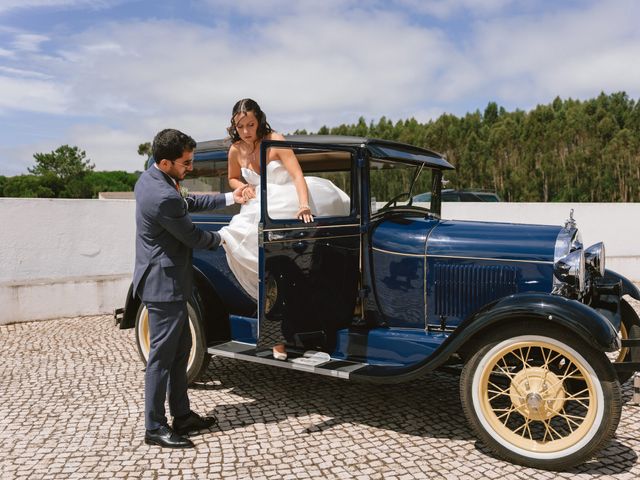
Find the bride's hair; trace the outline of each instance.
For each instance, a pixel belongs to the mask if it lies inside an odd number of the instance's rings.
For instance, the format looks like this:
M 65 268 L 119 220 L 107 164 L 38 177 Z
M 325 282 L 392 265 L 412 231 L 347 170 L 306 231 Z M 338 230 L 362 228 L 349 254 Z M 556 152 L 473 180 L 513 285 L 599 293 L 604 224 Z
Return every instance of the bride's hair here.
M 240 140 L 240 137 L 237 131 L 234 119 L 239 113 L 244 113 L 253 112 L 258 122 L 257 135 L 260 140 L 270 133 L 274 131 L 273 130 L 266 120 L 266 116 L 256 101 L 246 98 L 238 101 L 233 107 L 230 126 L 227 129 L 232 142 L 234 143 Z

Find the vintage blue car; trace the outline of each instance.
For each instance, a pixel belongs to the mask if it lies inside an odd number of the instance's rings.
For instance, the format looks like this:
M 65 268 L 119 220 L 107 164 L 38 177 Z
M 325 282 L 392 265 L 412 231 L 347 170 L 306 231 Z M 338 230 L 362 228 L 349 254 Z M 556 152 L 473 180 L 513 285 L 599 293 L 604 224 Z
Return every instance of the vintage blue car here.
M 195 293 L 189 303 L 193 343 L 188 375 L 193 382 L 215 355 L 356 381 L 387 383 L 408 382 L 443 367 L 460 372 L 460 396 L 465 415 L 480 439 L 498 455 L 514 463 L 545 469 L 564 469 L 589 459 L 613 437 L 621 415 L 621 384 L 640 367 L 640 319 L 623 295 L 640 299 L 640 292 L 630 281 L 605 268 L 605 248 L 601 243 L 585 248 L 572 217 L 562 226 L 513 224 L 441 219 L 442 174 L 454 167 L 441 155 L 423 148 L 376 139 L 333 136 L 289 136 L 285 142 L 262 142 L 261 155 L 264 159 L 268 148 L 293 148 L 305 174 L 328 179 L 351 197 L 348 215 L 316 218 L 311 224 L 269 216 L 267 169 L 262 161 L 261 216 L 259 227 L 259 300 L 255 303 L 241 288 L 230 271 L 223 250 L 194 252 Z M 192 191 L 208 192 L 227 191 L 227 146 L 221 141 L 201 142 L 196 149 L 194 171 L 186 185 Z M 129 292 L 125 308 L 117 311 L 116 318 L 121 328 L 134 328 L 142 360 L 150 349 L 146 308 Z M 192 217 L 202 229 L 219 230 L 240 207 L 236 205 Z M 274 325 L 287 330 L 288 361 L 275 360 L 264 337 Z M 416 201 L 417 193 L 429 192 L 427 201 Z

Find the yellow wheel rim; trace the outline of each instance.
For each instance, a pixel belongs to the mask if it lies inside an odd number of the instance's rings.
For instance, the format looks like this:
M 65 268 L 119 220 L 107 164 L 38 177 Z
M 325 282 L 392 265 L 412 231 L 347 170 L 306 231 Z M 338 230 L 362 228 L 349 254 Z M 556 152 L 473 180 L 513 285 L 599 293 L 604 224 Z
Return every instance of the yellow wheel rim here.
M 146 307 L 143 307 L 139 321 L 139 334 L 138 336 L 142 353 L 146 362 L 148 358 L 150 347 L 150 335 L 149 330 L 148 311 Z
M 150 346 L 150 335 L 149 328 L 148 311 L 146 307 L 143 307 L 139 321 L 139 336 L 140 347 L 146 363 L 148 361 Z M 192 342 L 187 368 L 188 371 L 193 363 L 195 356 L 196 335 L 191 318 L 189 316 L 189 324 Z
M 621 347 L 620 350 L 608 353 L 607 355 L 612 362 L 622 362 L 625 358 L 629 350 L 629 347 Z M 618 336 L 622 340 L 629 338 L 627 330 L 623 322 L 621 322 Z
M 481 371 L 478 386 L 479 402 L 483 417 L 494 432 L 511 445 L 524 451 L 548 454 L 570 449 L 587 440 L 591 435 L 598 411 L 598 397 L 594 381 L 582 360 L 576 357 L 570 350 L 555 344 L 542 341 L 521 341 L 506 344 L 501 348 L 492 352 Z

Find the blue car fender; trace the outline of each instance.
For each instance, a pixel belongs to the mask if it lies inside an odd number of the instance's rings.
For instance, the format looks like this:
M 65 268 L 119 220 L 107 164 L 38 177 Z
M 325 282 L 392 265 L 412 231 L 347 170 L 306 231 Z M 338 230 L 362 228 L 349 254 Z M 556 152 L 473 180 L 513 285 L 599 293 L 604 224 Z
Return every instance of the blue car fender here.
M 491 331 L 502 324 L 517 322 L 523 322 L 523 332 L 526 332 L 526 322 L 533 320 L 552 323 L 570 330 L 596 349 L 603 351 L 613 351 L 620 348 L 620 342 L 615 328 L 606 317 L 594 309 L 577 301 L 563 297 L 544 293 L 523 293 L 509 296 L 487 306 L 463 322 L 449 340 L 453 344 L 461 345 L 470 339 Z
M 522 293 L 508 296 L 489 304 L 466 319 L 442 344 L 435 352 L 423 361 L 410 367 L 368 367 L 359 370 L 352 375 L 353 380 L 374 383 L 401 383 L 419 378 L 445 364 L 454 353 L 463 353 L 472 354 L 478 348 L 485 344 L 490 335 L 497 333 L 507 325 L 522 324 L 522 334 L 526 334 L 529 322 L 533 321 L 552 324 L 569 330 L 577 335 L 590 345 L 601 351 L 613 351 L 620 348 L 620 340 L 614 327 L 606 317 L 597 311 L 577 301 L 546 293 Z
M 640 291 L 631 281 L 619 274 L 613 271 L 606 269 L 605 272 L 605 279 L 613 279 L 618 280 L 622 282 L 622 290 L 621 295 L 627 294 L 637 300 L 640 300 Z

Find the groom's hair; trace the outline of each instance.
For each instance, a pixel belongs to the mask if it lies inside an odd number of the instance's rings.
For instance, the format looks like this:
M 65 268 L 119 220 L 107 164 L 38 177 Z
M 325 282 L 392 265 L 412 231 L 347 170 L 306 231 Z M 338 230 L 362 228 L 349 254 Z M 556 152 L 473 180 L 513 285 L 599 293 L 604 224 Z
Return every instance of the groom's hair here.
M 175 160 L 181 157 L 185 151 L 193 151 L 196 146 L 195 140 L 191 137 L 175 129 L 164 129 L 155 136 L 152 147 L 152 154 L 156 163 L 159 163 L 162 159 Z
M 236 142 L 240 140 L 240 137 L 237 131 L 234 119 L 239 113 L 244 113 L 253 112 L 258 122 L 257 135 L 260 140 L 268 134 L 272 132 L 273 130 L 266 120 L 266 114 L 261 109 L 257 102 L 249 98 L 239 100 L 233 107 L 230 125 L 227 129 L 232 142 Z

